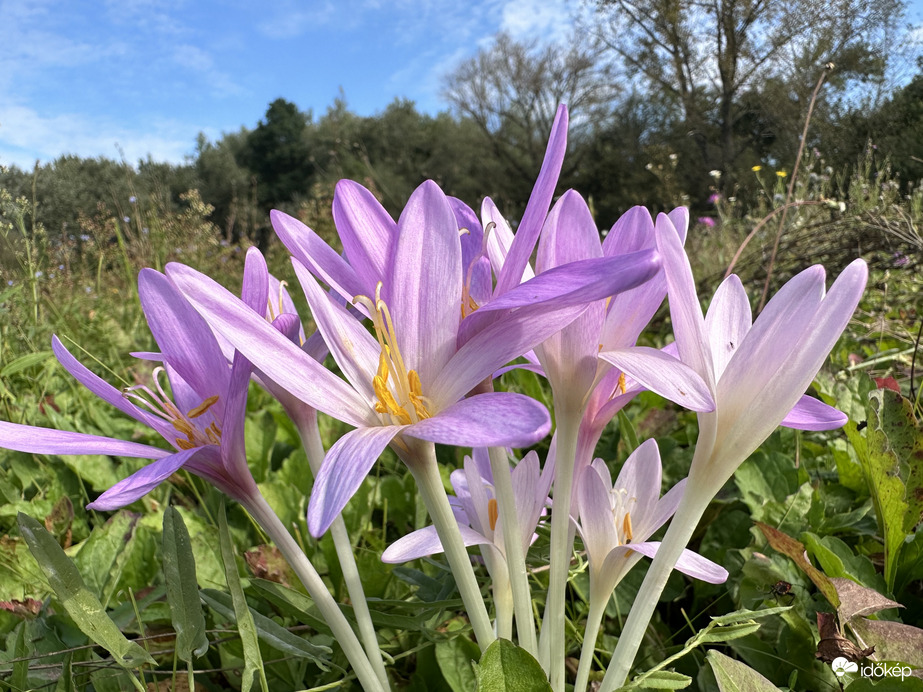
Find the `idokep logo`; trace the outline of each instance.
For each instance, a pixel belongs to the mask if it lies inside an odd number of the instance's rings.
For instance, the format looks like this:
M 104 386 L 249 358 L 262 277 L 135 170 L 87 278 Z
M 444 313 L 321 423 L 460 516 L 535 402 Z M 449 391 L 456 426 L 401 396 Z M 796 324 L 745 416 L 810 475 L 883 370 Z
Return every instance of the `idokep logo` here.
M 899 677 L 902 681 L 911 675 L 912 668 L 908 666 L 890 665 L 878 662 L 874 662 L 860 667 L 856 662 L 850 661 L 843 657 L 837 657 L 831 663 L 832 669 L 837 677 L 841 677 L 848 673 L 857 673 L 866 678 Z
M 858 672 L 859 667 L 857 663 L 850 661 L 843 657 L 837 657 L 831 663 L 833 671 L 838 677 L 842 677 L 845 673 L 854 673 Z

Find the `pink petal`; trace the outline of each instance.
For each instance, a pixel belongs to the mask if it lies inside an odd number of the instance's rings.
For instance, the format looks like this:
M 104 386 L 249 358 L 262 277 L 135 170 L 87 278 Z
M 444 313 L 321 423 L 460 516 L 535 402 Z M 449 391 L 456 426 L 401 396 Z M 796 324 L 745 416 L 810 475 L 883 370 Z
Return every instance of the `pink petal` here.
M 617 367 L 629 375 L 644 387 L 690 410 L 704 412 L 715 410 L 715 401 L 699 374 L 682 362 L 658 350 L 647 347 L 635 347 L 601 352 L 599 358 Z
M 405 428 L 401 426 L 360 427 L 345 434 L 328 450 L 314 483 L 307 514 L 308 527 L 312 536 L 319 537 L 323 535 L 361 485 L 378 458 L 394 437 Z
M 417 530 L 399 539 L 387 548 L 382 555 L 382 562 L 389 563 L 400 563 L 426 556 L 444 552 L 434 526 L 428 526 Z M 464 543 L 466 547 L 489 544 L 493 542 L 463 524 L 458 526 Z
M 835 429 L 844 426 L 848 420 L 848 416 L 834 407 L 829 406 L 818 399 L 806 395 L 801 397 L 781 422 L 783 426 L 795 429 L 818 431 Z
M 468 447 L 511 446 L 516 447 L 529 446 L 542 439 L 548 434 L 550 427 L 550 416 L 544 406 L 531 398 L 519 394 L 499 392 L 481 394 L 469 397 L 440 412 L 435 416 L 425 419 L 406 428 L 405 434 L 421 439 L 444 444 Z

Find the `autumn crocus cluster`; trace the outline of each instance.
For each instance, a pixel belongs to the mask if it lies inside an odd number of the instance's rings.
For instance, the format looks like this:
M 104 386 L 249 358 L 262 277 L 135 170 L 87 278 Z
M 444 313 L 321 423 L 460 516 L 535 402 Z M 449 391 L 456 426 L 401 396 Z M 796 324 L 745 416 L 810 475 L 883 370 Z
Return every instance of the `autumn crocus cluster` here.
M 565 608 L 575 549 L 586 555 L 591 601 L 574 689 L 584 692 L 595 658 L 595 643 L 610 595 L 630 569 L 645 556 L 654 560 L 613 655 L 603 690 L 622 685 L 666 578 L 674 568 L 694 578 L 720 583 L 727 570 L 685 548 L 706 505 L 745 458 L 779 425 L 823 431 L 843 424 L 842 414 L 803 394 L 851 316 L 865 284 L 865 264 L 850 265 L 825 296 L 823 269 L 813 266 L 784 286 L 755 321 L 738 278 L 726 280 L 703 317 L 684 250 L 690 214 L 683 208 L 653 218 L 644 208 L 631 209 L 608 230 L 604 240 L 586 202 L 573 190 L 553 199 L 566 146 L 567 112 L 559 109 L 542 167 L 516 232 L 490 199 L 484 200 L 478 213 L 428 180 L 415 190 L 396 220 L 361 184 L 340 181 L 332 205 L 342 256 L 296 218 L 273 211 L 272 224 L 288 251 L 317 332 L 307 335 L 283 284 L 271 276 L 260 253 L 250 250 L 240 297 L 191 267 L 171 263 L 164 274 L 145 269 L 138 290 L 160 352 L 142 355 L 155 365 L 151 384 L 118 391 L 85 368 L 55 339 L 53 347 L 61 363 L 96 395 L 160 433 L 169 449 L 75 433 L 0 423 L 0 446 L 42 454 L 109 454 L 154 460 L 91 502 L 92 509 L 116 509 L 140 498 L 181 468 L 201 476 L 243 505 L 276 541 L 326 618 L 364 690 L 388 690 L 389 679 L 340 515 L 387 447 L 393 450 L 413 476 L 433 523 L 391 544 L 382 559 L 394 563 L 443 552 L 458 586 L 474 638 L 483 651 L 498 637 L 513 639 L 541 663 L 555 692 L 563 692 L 567 681 Z M 306 521 L 312 536 L 332 533 L 356 619 L 347 622 L 322 580 L 260 494 L 247 467 L 243 431 L 249 382 L 256 382 L 277 397 L 303 439 L 314 481 Z M 596 443 L 614 415 L 645 388 L 698 413 L 701 433 L 688 478 L 662 494 L 659 451 L 653 439 L 641 443 L 614 474 L 618 460 L 595 458 Z M 555 421 L 543 404 L 520 393 L 503 391 L 497 375 L 520 366 L 548 379 Z M 666 296 L 669 302 L 675 341 L 662 350 L 637 346 L 640 335 Z M 533 572 L 546 569 L 529 549 L 537 535 L 551 531 L 548 585 L 540 624 L 534 616 Z M 447 495 L 434 444 L 470 449 L 463 466 L 451 472 L 452 496 Z M 317 412 L 345 422 L 351 429 L 334 441 L 319 438 Z M 535 450 L 517 453 L 552 436 L 544 464 Z M 662 541 L 651 539 L 677 513 Z M 487 578 L 493 597 L 485 601 L 481 581 Z M 322 364 L 328 353 L 336 370 Z

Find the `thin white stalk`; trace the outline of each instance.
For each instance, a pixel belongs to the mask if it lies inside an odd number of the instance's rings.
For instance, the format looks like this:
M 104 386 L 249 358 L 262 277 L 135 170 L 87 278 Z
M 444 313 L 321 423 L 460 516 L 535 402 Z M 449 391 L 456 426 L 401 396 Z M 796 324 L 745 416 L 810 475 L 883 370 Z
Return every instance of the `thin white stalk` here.
M 338 516 L 331 525 L 330 529 L 338 559 L 366 654 L 384 688 L 388 689 L 389 683 L 377 637 L 362 584 L 351 543 L 342 516 Z M 312 472 L 316 477 L 325 453 L 317 425 L 316 413 L 312 411 L 313 415 L 304 425 L 298 425 L 301 438 Z
M 550 682 L 554 692 L 564 692 L 566 643 L 565 632 L 565 608 L 566 590 L 570 561 L 573 551 L 573 534 L 570 528 L 570 512 L 578 431 L 582 411 L 556 407 L 556 444 L 554 490 L 551 520 L 549 589 L 542 624 L 542 645 L 547 640 L 547 660 L 542 662 L 549 675 Z
M 707 492 L 698 491 L 691 479 L 682 499 L 633 603 L 599 692 L 611 692 L 624 684 L 641 643 L 660 596 L 675 565 L 687 545 L 714 493 L 709 488 Z
M 494 609 L 494 629 L 498 638 L 512 640 L 513 632 L 513 599 L 506 564 L 494 551 L 494 560 L 489 560 L 485 555 L 485 562 L 492 577 L 492 586 Z M 482 550 L 482 555 L 494 548 L 484 546 Z
M 331 630 L 334 638 L 342 649 L 358 678 L 361 685 L 366 692 L 384 692 L 387 688 L 380 680 L 353 630 L 316 570 L 261 494 L 257 493 L 252 497 L 247 499 L 245 506 L 256 521 L 274 542 L 303 584 Z
M 410 469 L 435 527 L 460 593 L 480 649 L 484 651 L 496 638 L 474 572 L 469 556 L 450 505 L 439 471 L 433 444 L 420 442 L 404 459 Z
M 505 448 L 493 448 L 488 449 L 494 484 L 495 497 L 498 503 L 499 515 L 503 530 L 504 547 L 515 616 L 519 645 L 535 657 L 538 653 L 535 623 L 532 610 L 532 596 L 529 584 L 522 539 L 522 532 L 516 507 L 510 466 Z
M 609 598 L 602 599 L 593 594 L 591 589 L 591 594 L 588 615 L 574 689 L 574 692 L 585 692 L 593 662 L 596 641 L 601 623 Z

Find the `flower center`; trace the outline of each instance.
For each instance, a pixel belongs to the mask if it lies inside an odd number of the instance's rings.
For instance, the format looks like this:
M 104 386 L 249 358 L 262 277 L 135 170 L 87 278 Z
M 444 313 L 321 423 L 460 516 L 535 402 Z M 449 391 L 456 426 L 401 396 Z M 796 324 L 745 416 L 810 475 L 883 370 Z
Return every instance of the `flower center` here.
M 368 296 L 358 295 L 352 301 L 361 304 L 366 308 L 372 320 L 375 334 L 381 348 L 377 373 L 373 379 L 373 387 L 376 397 L 374 408 L 376 412 L 388 416 L 392 424 L 410 425 L 431 416 L 426 407 L 426 397 L 422 394 L 420 380 L 416 371 L 407 369 L 400 352 L 392 320 L 387 305 L 381 298 L 382 281 L 377 283 L 374 303 Z
M 630 543 L 633 539 L 633 535 L 631 517 L 627 507 L 631 502 L 635 502 L 637 498 L 628 498 L 627 489 L 613 489 L 610 494 L 611 509 L 613 521 L 616 527 L 616 532 L 619 537 L 619 545 L 625 545 Z
M 183 436 L 174 438 L 177 446 L 181 451 L 209 445 L 219 445 L 221 441 L 221 431 L 216 418 L 212 415 L 212 420 L 207 426 L 203 426 L 201 421 L 193 422 L 193 420 L 203 417 L 220 398 L 216 394 L 205 399 L 197 406 L 183 414 L 170 399 L 165 392 L 160 382 L 160 375 L 166 371 L 163 367 L 156 367 L 152 374 L 156 392 L 145 385 L 137 385 L 125 388 L 122 393 L 124 397 L 145 408 L 171 424 Z

